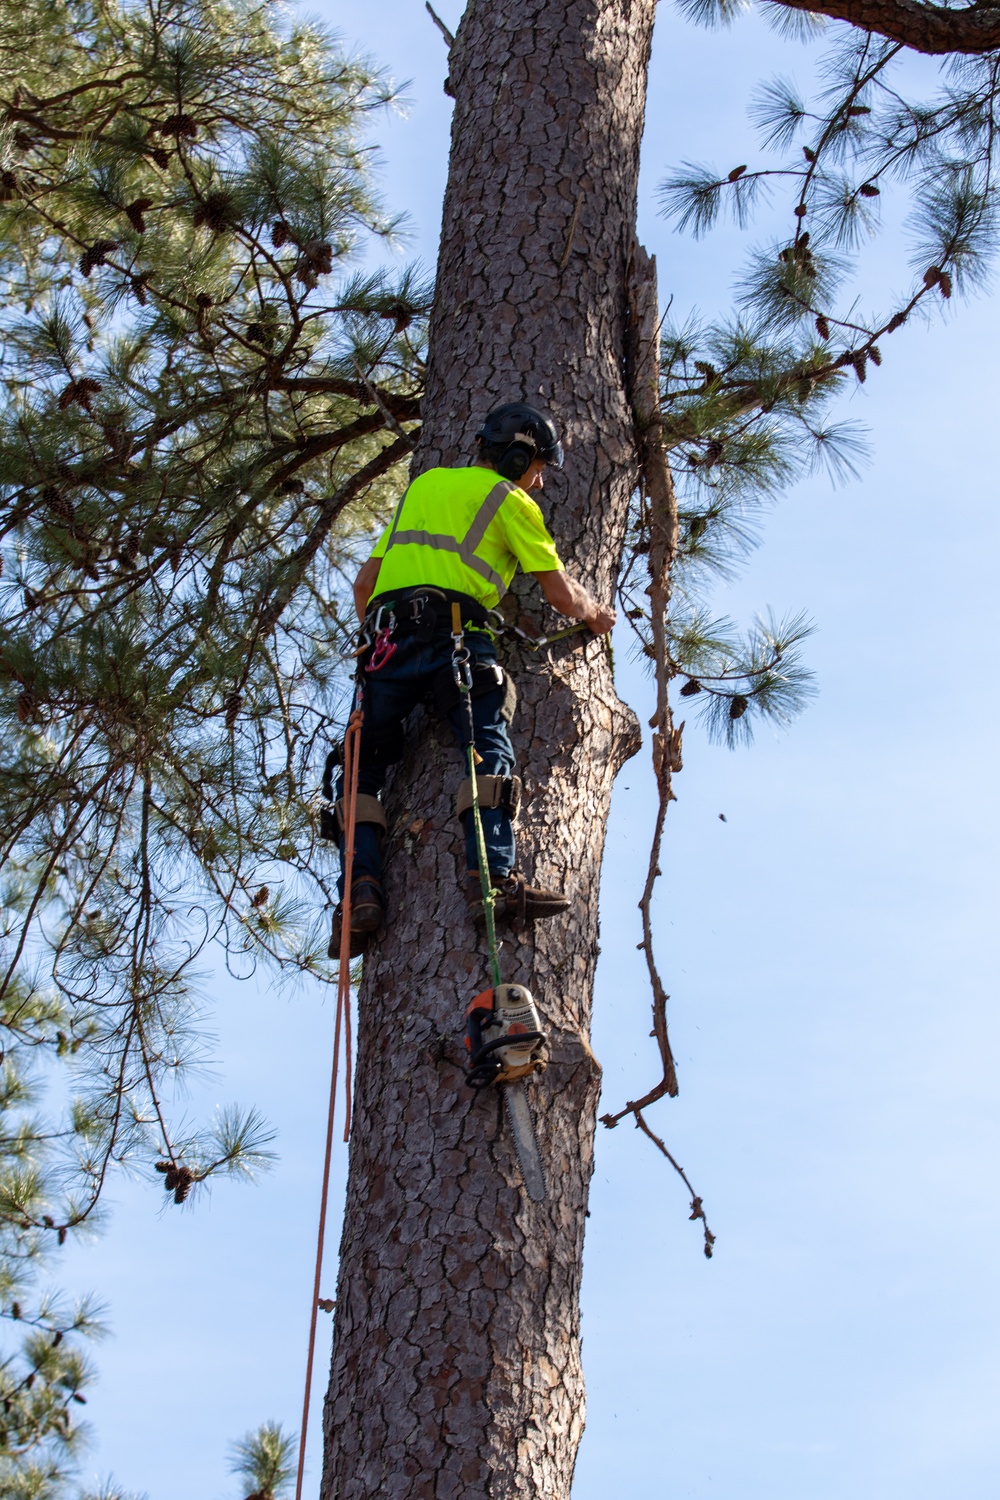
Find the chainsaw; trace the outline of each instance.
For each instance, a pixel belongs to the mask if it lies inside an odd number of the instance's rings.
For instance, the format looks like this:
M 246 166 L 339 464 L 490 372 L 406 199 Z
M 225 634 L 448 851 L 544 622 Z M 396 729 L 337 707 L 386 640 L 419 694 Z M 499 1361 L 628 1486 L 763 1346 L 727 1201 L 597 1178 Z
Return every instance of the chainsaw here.
M 546 1181 L 525 1085 L 526 1080 L 546 1069 L 544 1053 L 546 1039 L 533 997 L 524 986 L 499 984 L 480 993 L 470 1002 L 466 1014 L 466 1047 L 469 1053 L 468 1084 L 476 1090 L 495 1084 L 502 1088 L 503 1099 L 526 1189 L 531 1200 L 540 1201 L 546 1197 Z

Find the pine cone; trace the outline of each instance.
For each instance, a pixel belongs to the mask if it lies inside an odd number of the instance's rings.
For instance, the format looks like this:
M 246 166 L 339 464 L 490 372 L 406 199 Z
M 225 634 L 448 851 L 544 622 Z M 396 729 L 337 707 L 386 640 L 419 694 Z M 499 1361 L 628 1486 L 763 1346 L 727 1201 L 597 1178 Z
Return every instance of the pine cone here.
M 194 211 L 193 220 L 195 227 L 207 227 L 214 233 L 221 233 L 234 226 L 236 222 L 233 200 L 229 194 L 219 189 L 207 194 Z
M 88 377 L 79 380 L 70 382 L 62 391 L 58 399 L 58 409 L 65 410 L 74 403 L 78 404 L 89 413 L 92 411 L 91 402 L 92 396 L 99 393 L 103 388 L 101 383 Z
M 251 901 L 252 908 L 259 908 L 266 904 L 270 896 L 269 888 L 265 885 L 262 885 L 255 894 Z
M 150 128 L 149 134 L 158 133 L 164 136 L 171 136 L 178 139 L 182 138 L 193 139 L 197 137 L 198 129 L 197 125 L 190 115 L 180 112 L 171 116 Z
M 734 721 L 740 718 L 746 713 L 748 706 L 748 699 L 743 695 L 737 694 L 731 699 L 729 710 L 729 718 Z
M 941 277 L 942 273 L 938 266 L 933 265 L 924 272 L 923 279 L 924 285 L 929 288 L 937 284 Z
M 17 176 L 13 171 L 5 170 L 0 175 L 0 201 L 7 201 L 18 195 L 18 181 Z
M 177 1170 L 174 1191 L 174 1202 L 179 1205 L 183 1203 L 189 1195 L 192 1186 L 194 1182 L 194 1175 L 188 1167 L 182 1167 Z
M 949 273 L 941 270 L 938 280 L 938 286 L 941 293 L 944 298 L 949 299 L 952 293 L 952 279 Z
M 227 697 L 224 702 L 226 728 L 232 729 L 237 720 L 243 704 L 243 695 L 235 689 Z
M 18 722 L 23 724 L 29 721 L 34 715 L 36 707 L 36 701 L 33 694 L 30 690 L 26 689 L 18 696 L 16 712 Z
M 141 196 L 125 207 L 124 211 L 132 226 L 139 234 L 144 233 L 146 226 L 144 216 L 145 212 L 152 206 L 153 200 Z
M 148 148 L 150 157 L 157 166 L 164 170 L 168 168 L 169 164 L 169 154 L 167 150 L 162 147 L 156 146 L 152 146 Z
M 880 195 L 880 190 L 875 184 L 866 182 L 861 185 L 859 190 L 861 195 L 865 197 L 870 198 Z
M 830 336 L 830 328 L 828 320 L 823 315 L 818 315 L 815 321 L 816 330 L 822 339 L 828 340 Z
M 106 263 L 106 255 L 118 247 L 119 242 L 110 240 L 99 240 L 81 255 L 79 261 L 79 269 L 84 277 L 89 277 L 93 269 Z
M 680 697 L 689 697 L 697 694 L 702 691 L 701 684 L 694 678 L 688 680 L 680 690 Z
M 150 271 L 138 276 L 132 276 L 130 280 L 132 291 L 141 306 L 147 306 L 147 300 L 146 289 L 152 274 Z
M 399 333 L 406 329 L 411 323 L 413 319 L 413 313 L 404 303 L 397 301 L 387 305 L 382 317 L 394 319 L 395 325 L 394 332 Z
M 68 525 L 72 524 L 75 518 L 75 508 L 71 500 L 66 496 L 55 486 L 49 485 L 44 488 L 41 493 L 41 500 L 61 521 Z
M 332 269 L 332 248 L 330 244 L 316 240 L 310 240 L 303 249 L 295 271 L 300 284 L 310 290 L 316 287 L 319 275 L 329 274 Z
M 271 239 L 273 247 L 277 249 L 282 247 L 292 235 L 288 225 L 284 220 L 280 218 L 274 221 L 271 230 Z

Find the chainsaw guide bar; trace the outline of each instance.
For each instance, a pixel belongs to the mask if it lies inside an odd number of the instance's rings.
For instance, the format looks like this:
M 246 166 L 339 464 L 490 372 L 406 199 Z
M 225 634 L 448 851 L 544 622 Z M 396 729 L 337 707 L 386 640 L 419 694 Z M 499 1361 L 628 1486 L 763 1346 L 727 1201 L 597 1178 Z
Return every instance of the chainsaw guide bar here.
M 524 1182 L 529 1198 L 536 1202 L 543 1201 L 548 1194 L 543 1164 L 535 1133 L 533 1120 L 526 1089 L 522 1082 L 502 1085 L 504 1104 Z

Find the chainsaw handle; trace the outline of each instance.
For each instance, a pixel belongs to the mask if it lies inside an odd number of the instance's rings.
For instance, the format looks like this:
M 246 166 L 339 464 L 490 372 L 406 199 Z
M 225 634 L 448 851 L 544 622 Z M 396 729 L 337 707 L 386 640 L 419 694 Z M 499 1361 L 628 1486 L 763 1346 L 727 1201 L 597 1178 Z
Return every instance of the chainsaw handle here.
M 528 1045 L 545 1041 L 545 1034 L 539 1031 L 527 1031 L 516 1033 L 512 1038 L 510 1034 L 505 1035 L 484 1043 L 471 1058 L 471 1065 L 476 1066 L 485 1056 L 502 1048 L 511 1047 L 519 1049 Z

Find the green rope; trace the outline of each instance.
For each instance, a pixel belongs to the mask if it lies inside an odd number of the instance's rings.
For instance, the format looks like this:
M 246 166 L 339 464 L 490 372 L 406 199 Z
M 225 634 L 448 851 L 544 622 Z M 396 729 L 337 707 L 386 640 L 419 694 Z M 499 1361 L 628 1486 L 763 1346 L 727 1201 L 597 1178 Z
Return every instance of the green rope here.
M 471 789 L 472 805 L 481 888 L 483 893 L 484 912 L 492 978 L 494 986 L 500 985 L 502 981 L 495 927 L 495 895 L 490 879 L 484 832 L 481 818 L 475 760 L 476 754 L 474 743 L 469 743 L 468 748 L 468 764 Z

